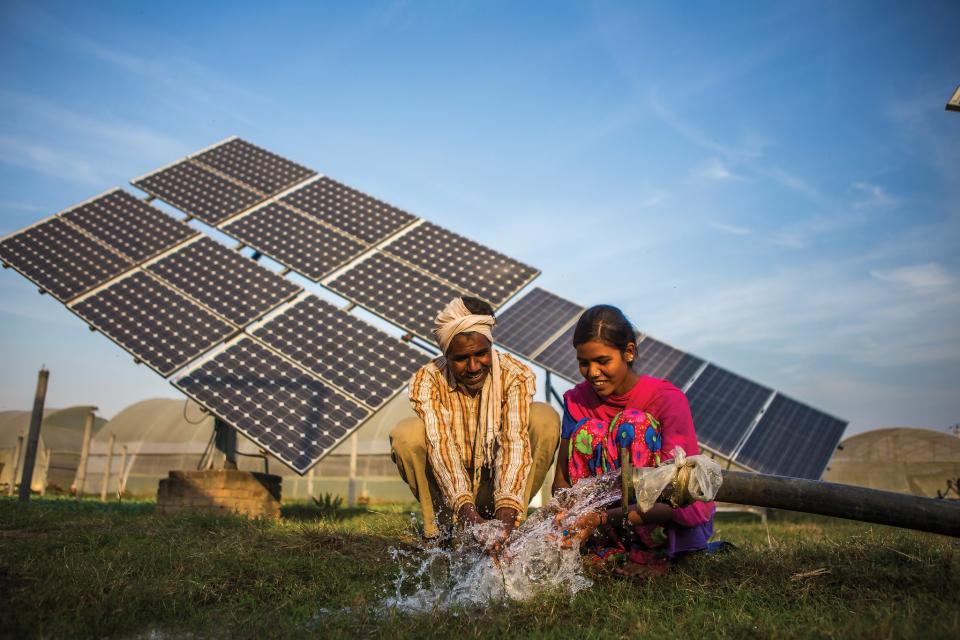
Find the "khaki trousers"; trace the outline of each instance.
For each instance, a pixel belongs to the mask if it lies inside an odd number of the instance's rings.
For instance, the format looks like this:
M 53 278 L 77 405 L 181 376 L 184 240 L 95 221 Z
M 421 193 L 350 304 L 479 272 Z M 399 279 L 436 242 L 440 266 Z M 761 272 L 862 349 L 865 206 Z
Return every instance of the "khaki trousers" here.
M 401 420 L 390 433 L 391 454 L 400 474 L 421 506 L 425 535 L 431 538 L 440 534 L 440 527 L 449 528 L 453 520 L 453 515 L 437 484 L 427 455 L 425 425 L 418 416 Z M 531 466 L 524 498 L 525 506 L 542 486 L 545 476 L 553 461 L 560 437 L 560 417 L 550 405 L 532 401 L 530 409 L 529 437 L 531 448 Z M 489 471 L 484 469 L 476 494 L 476 506 L 479 512 L 486 517 L 492 517 L 494 512 L 493 490 L 495 485 Z M 526 517 L 525 509 L 519 514 L 521 519 Z M 469 476 L 473 470 L 467 470 Z

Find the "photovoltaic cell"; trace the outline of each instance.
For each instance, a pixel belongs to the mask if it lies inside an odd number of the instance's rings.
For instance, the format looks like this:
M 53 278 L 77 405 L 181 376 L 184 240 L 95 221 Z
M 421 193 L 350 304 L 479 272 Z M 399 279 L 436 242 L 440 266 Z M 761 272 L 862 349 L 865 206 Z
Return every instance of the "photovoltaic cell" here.
M 298 293 L 300 287 L 208 237 L 203 237 L 149 265 L 148 270 L 199 302 L 240 327 L 261 316 Z
M 63 213 L 59 216 L 68 221 L 135 262 L 141 262 L 199 233 L 183 222 L 175 219 L 156 208 L 124 191 L 117 189 Z
M 237 137 L 193 157 L 194 159 L 259 191 L 268 196 L 273 195 L 317 173 L 316 172 L 243 140 Z
M 60 301 L 65 302 L 109 280 L 132 266 L 131 262 L 88 237 L 62 220 L 54 218 L 13 235 L 0 243 L 0 259 Z
M 723 456 L 730 456 L 770 396 L 772 390 L 716 366 L 710 363 L 687 392 L 698 440 Z
M 225 226 L 224 231 L 265 255 L 315 281 L 319 280 L 362 253 L 365 249 L 364 245 L 278 203 L 271 203 Z
M 535 288 L 498 315 L 493 337 L 497 343 L 527 358 L 540 351 L 553 336 L 583 312 L 584 308 L 540 288 Z
M 230 325 L 145 273 L 141 271 L 120 280 L 74 304 L 71 308 L 95 328 L 165 377 L 236 332 Z
M 644 374 L 668 380 L 681 389 L 702 365 L 704 361 L 692 355 L 671 347 L 648 336 L 637 344 L 637 354 L 634 369 L 638 374 Z
M 736 462 L 741 463 L 759 472 L 785 476 L 812 479 L 820 478 L 839 442 L 847 423 L 778 393 L 736 457 Z
M 254 332 L 256 337 L 297 362 L 311 372 L 374 409 L 380 407 L 406 385 L 412 375 L 430 359 L 428 355 L 322 300 L 314 296 L 308 296 L 272 319 Z
M 575 350 L 572 343 L 575 326 L 571 325 L 568 329 L 563 332 L 557 339 L 553 341 L 532 360 L 551 371 L 572 382 L 577 383 L 582 382 L 583 378 L 580 373 Z
M 346 298 L 374 312 L 397 325 L 432 343 L 434 339 L 432 332 L 436 315 L 454 298 L 462 293 L 382 253 L 378 253 L 361 262 L 339 276 L 326 286 Z
M 214 225 L 250 207 L 263 199 L 262 195 L 216 174 L 189 160 L 185 160 L 174 165 L 133 182 L 135 186 L 152 195 L 209 224 Z
M 534 278 L 539 271 L 502 254 L 431 223 L 423 223 L 386 246 L 385 251 L 486 300 L 495 307 L 499 307 Z
M 363 422 L 371 414 L 368 409 L 330 388 L 301 368 L 274 353 L 253 339 L 245 337 L 174 382 L 175 386 L 243 433 L 302 475 Z
M 323 177 L 283 197 L 281 201 L 311 216 L 353 236 L 368 244 L 375 244 L 416 220 L 415 216 L 329 178 Z

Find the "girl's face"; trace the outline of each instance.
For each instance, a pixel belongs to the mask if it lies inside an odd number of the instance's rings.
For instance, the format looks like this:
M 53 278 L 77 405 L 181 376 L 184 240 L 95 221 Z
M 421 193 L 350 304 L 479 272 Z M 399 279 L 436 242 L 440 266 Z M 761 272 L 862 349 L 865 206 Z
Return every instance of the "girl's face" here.
M 576 346 L 576 350 L 580 373 L 592 386 L 597 395 L 602 398 L 612 395 L 620 395 L 629 391 L 637 381 L 638 376 L 630 369 L 629 364 L 635 356 L 635 344 L 631 342 L 623 352 L 612 346 L 597 340 L 592 340 Z

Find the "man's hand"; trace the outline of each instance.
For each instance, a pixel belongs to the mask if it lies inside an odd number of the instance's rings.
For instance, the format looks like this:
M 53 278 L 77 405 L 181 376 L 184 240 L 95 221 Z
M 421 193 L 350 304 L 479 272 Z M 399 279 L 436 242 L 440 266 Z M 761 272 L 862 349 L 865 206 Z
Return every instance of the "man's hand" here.
M 493 519 L 489 520 L 483 518 L 477 511 L 475 505 L 469 503 L 462 506 L 459 512 L 459 519 L 465 530 L 469 532 L 475 541 L 490 555 L 498 555 L 507 539 L 515 526 L 516 510 L 506 507 L 498 509 Z

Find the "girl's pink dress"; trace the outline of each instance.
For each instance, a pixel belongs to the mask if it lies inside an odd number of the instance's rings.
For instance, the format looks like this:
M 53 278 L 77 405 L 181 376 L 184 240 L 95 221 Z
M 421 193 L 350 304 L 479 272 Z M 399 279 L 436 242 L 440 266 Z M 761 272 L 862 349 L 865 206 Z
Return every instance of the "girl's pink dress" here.
M 598 474 L 618 465 L 617 443 L 613 441 L 616 429 L 610 430 L 611 422 L 618 418 L 620 423 L 631 422 L 635 433 L 631 456 L 634 466 L 652 466 L 671 459 L 673 449 L 679 445 L 689 457 L 700 453 L 687 398 L 670 382 L 649 376 L 640 376 L 633 388 L 625 394 L 601 399 L 588 382 L 584 381 L 565 393 L 562 439 L 572 440 L 570 464 L 571 483 L 587 475 Z M 635 533 L 641 544 L 630 550 L 630 558 L 635 562 L 649 562 L 655 554 L 671 559 L 684 553 L 706 549 L 709 538 L 713 535 L 713 518 L 716 503 L 695 502 L 688 506 L 675 509 L 673 521 L 665 525 L 644 525 L 635 528 Z M 667 537 L 660 553 L 651 554 L 656 532 L 661 526 Z M 593 446 L 591 454 L 585 454 L 589 446 Z

